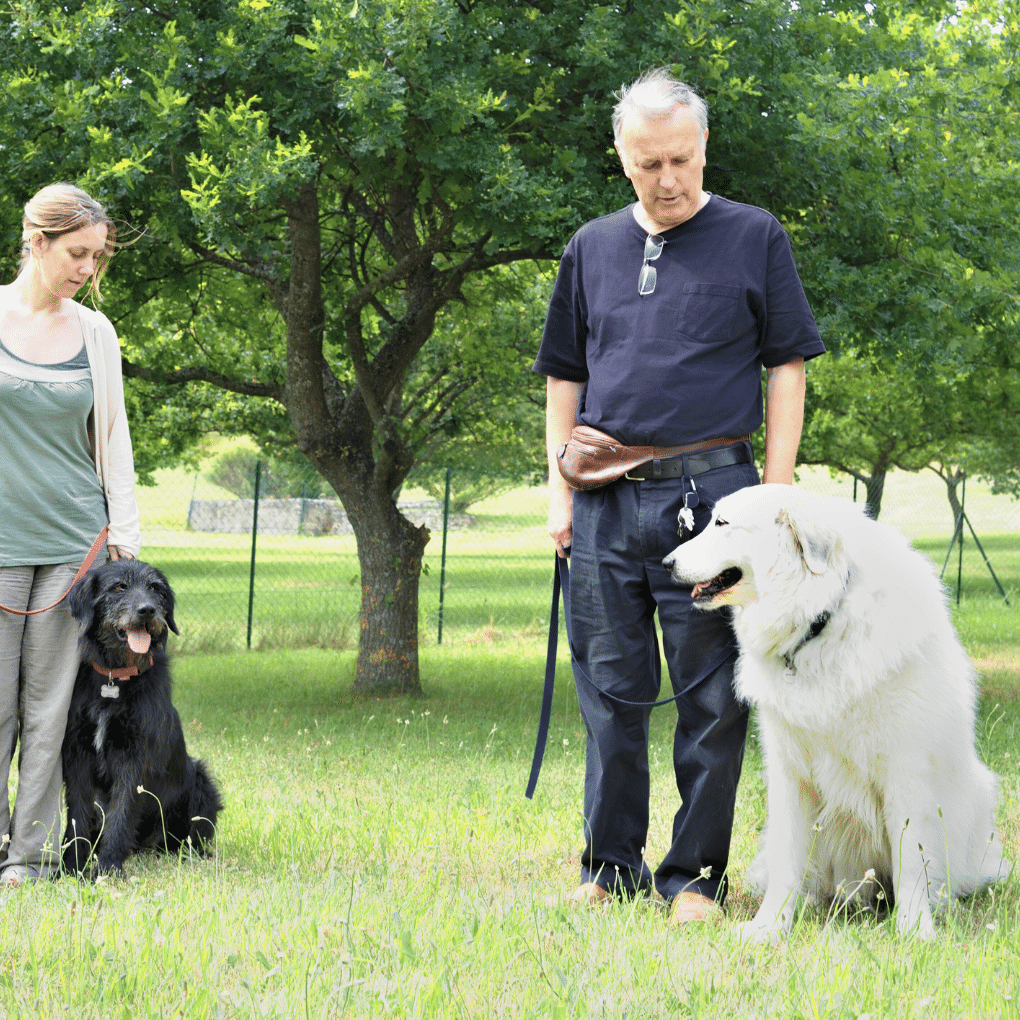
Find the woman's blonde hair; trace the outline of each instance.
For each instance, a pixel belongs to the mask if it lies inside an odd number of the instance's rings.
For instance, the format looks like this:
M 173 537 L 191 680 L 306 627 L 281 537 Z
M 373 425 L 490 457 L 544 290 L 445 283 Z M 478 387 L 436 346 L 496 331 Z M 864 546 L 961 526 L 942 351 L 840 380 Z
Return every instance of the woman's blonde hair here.
M 95 301 L 101 301 L 100 284 L 116 248 L 116 226 L 103 207 L 87 193 L 72 184 L 61 182 L 43 188 L 24 206 L 22 242 L 22 256 L 19 266 L 19 273 L 30 260 L 32 239 L 37 233 L 50 240 L 89 226 L 104 225 L 108 228 L 104 251 L 89 281 L 89 292 Z

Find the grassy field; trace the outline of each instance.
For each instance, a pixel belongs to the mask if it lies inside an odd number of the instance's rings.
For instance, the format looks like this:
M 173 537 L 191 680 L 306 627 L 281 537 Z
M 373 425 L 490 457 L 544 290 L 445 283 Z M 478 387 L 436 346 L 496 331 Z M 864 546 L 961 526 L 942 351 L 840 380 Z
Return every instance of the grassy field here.
M 901 941 L 885 917 L 802 915 L 788 944 L 742 949 L 733 930 L 757 905 L 742 883 L 765 814 L 760 749 L 751 736 L 738 803 L 727 917 L 720 925 L 677 932 L 666 929 L 661 905 L 653 899 L 577 913 L 564 904 L 577 879 L 584 738 L 566 662 L 562 659 L 546 760 L 534 801 L 524 799 L 541 689 L 541 639 L 517 638 L 423 650 L 424 698 L 379 701 L 352 697 L 353 654 L 320 650 L 180 657 L 176 664 L 177 698 L 191 750 L 205 757 L 223 785 L 227 805 L 212 860 L 179 862 L 150 855 L 132 858 L 125 879 L 86 888 L 68 880 L 6 893 L 3 899 L 0 1016 L 111 1018 L 318 1017 L 578 1017 L 974 1018 L 1015 1017 L 1020 996 L 1020 886 L 1015 878 L 957 907 L 931 946 Z M 985 645 L 987 684 L 977 733 L 981 754 L 1002 775 L 1001 826 L 1008 853 L 1020 853 L 1018 734 L 1020 723 L 1020 646 L 998 634 Z M 665 848 L 676 799 L 669 762 L 673 711 L 654 712 L 650 753 L 653 787 L 648 856 L 654 863 Z
M 743 882 L 765 814 L 760 748 L 752 731 L 738 800 L 727 916 L 718 925 L 671 932 L 655 898 L 579 913 L 564 903 L 578 878 L 584 733 L 562 651 L 548 749 L 535 800 L 524 798 L 540 703 L 551 562 L 545 548 L 542 500 L 517 496 L 480 510 L 477 528 L 451 539 L 445 643 L 422 642 L 423 698 L 357 698 L 351 692 L 354 663 L 350 632 L 302 649 L 272 649 L 271 630 L 259 616 L 257 652 L 178 654 L 175 665 L 176 697 L 191 751 L 205 758 L 223 786 L 226 807 L 212 859 L 177 861 L 146 854 L 129 860 L 125 879 L 83 887 L 68 879 L 0 894 L 0 1017 L 149 1018 L 636 1018 L 896 1018 L 1016 1018 L 1020 1012 L 1020 879 L 1014 877 L 953 910 L 930 946 L 898 939 L 884 916 L 830 917 L 807 910 L 784 945 L 741 948 L 734 930 L 758 905 Z M 983 676 L 977 740 L 982 756 L 1001 776 L 1000 826 L 1008 854 L 1020 856 L 1020 639 L 1015 607 L 1004 606 L 973 547 L 967 548 L 957 625 Z M 152 545 L 145 553 L 167 569 L 181 596 L 182 650 L 199 648 L 190 631 L 224 627 L 208 575 L 224 571 L 247 588 L 247 560 L 201 536 L 204 543 Z M 259 543 L 279 571 L 257 601 L 297 616 L 310 592 L 335 610 L 351 564 L 336 553 L 338 587 L 316 589 L 315 574 L 280 543 Z M 676 799 L 670 762 L 675 711 L 666 707 L 651 717 L 652 810 L 647 855 L 654 865 L 666 847 Z M 998 573 L 1014 597 L 1020 587 L 1020 553 L 1006 523 L 979 530 Z M 437 595 L 439 553 L 431 548 L 423 599 Z M 917 536 L 921 547 L 941 561 L 948 538 Z

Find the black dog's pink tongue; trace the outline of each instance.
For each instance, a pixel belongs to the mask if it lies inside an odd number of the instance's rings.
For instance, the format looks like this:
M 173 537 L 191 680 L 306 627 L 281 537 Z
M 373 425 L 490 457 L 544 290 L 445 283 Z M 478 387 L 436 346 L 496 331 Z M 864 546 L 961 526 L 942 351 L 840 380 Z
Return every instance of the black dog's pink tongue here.
M 151 642 L 151 635 L 145 629 L 131 630 L 126 630 L 127 640 L 131 651 L 137 654 L 144 654 L 148 652 Z

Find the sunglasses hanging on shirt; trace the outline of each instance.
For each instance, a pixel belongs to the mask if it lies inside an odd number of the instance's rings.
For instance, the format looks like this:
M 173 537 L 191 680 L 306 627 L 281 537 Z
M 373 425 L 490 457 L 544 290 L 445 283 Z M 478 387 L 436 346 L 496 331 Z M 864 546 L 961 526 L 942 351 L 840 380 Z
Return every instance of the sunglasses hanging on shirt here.
M 644 261 L 639 276 L 638 287 L 640 296 L 644 296 L 652 294 L 656 288 L 657 274 L 655 266 L 651 264 L 661 255 L 665 240 L 660 235 L 650 234 L 646 238 L 644 250 Z

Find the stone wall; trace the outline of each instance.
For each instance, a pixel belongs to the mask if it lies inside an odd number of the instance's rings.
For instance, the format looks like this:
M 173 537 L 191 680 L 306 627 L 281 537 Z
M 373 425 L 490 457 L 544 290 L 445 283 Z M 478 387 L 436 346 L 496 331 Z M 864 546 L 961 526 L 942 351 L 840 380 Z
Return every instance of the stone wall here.
M 292 499 L 263 499 L 259 501 L 258 518 L 258 533 L 265 535 L 339 535 L 352 534 L 352 529 L 342 506 L 337 500 L 296 498 Z M 189 507 L 188 528 L 195 531 L 234 534 L 251 534 L 255 500 L 193 500 Z M 432 533 L 442 533 L 443 509 L 437 502 L 399 503 L 400 512 L 416 525 L 426 525 Z M 448 523 L 450 530 L 467 528 L 475 524 L 472 515 L 450 513 Z

